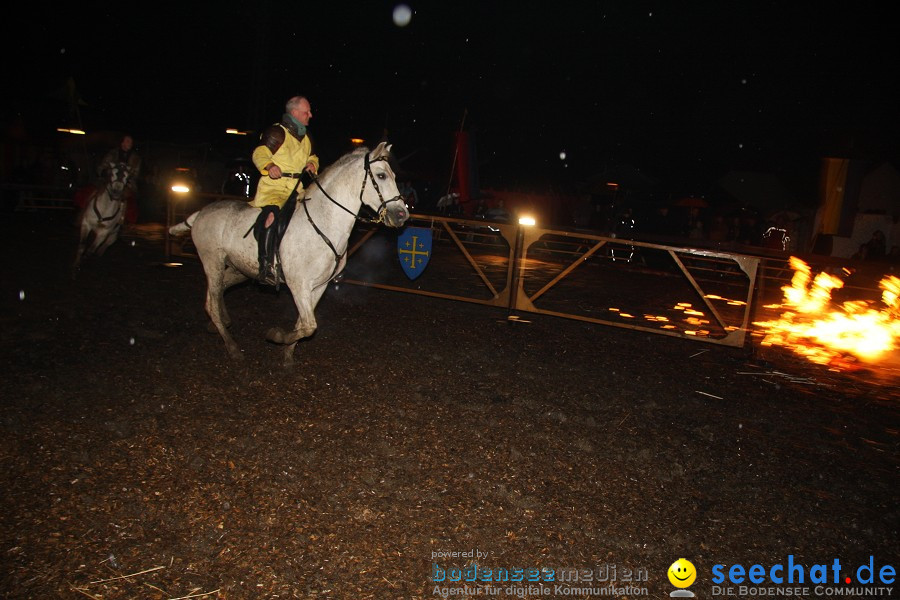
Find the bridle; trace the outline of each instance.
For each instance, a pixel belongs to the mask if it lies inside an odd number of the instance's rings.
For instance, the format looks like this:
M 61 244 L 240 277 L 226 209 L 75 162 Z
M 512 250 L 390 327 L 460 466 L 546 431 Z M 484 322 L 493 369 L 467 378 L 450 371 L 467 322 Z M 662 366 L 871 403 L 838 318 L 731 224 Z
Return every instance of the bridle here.
M 364 158 L 364 175 L 360 192 L 359 197 L 361 205 L 365 205 L 363 200 L 363 196 L 367 183 L 370 181 L 378 196 L 379 200 L 379 206 L 374 219 L 359 216 L 348 209 L 332 197 L 322 186 L 317 175 L 314 177 L 311 183 L 317 185 L 328 200 L 346 212 L 354 216 L 357 221 L 373 224 L 379 224 L 384 222 L 384 218 L 388 208 L 388 203 L 399 201 L 404 201 L 403 195 L 398 195 L 393 198 L 385 200 L 376 180 L 371 168 L 371 163 L 382 161 L 389 161 L 385 155 L 375 159 L 370 159 L 370 153 L 367 153 Z M 304 197 L 301 201 L 306 209 L 307 216 L 312 223 L 306 204 L 308 197 Z M 313 222 L 314 228 L 319 231 Z
M 99 195 L 99 192 L 94 196 L 93 211 L 97 218 L 99 223 L 101 223 L 115 219 L 121 211 L 125 202 L 125 187 L 127 179 L 127 171 L 123 170 L 124 177 L 120 177 L 117 170 L 112 172 L 116 173 L 115 178 L 111 178 L 107 183 L 105 188 L 108 196 L 116 205 L 115 211 L 111 215 L 103 217 L 100 212 L 97 205 L 96 199 Z M 116 195 L 112 192 L 111 187 L 121 180 L 122 182 L 122 188 Z M 119 169 L 117 165 L 114 169 Z
M 390 202 L 403 202 L 404 198 L 399 194 L 393 198 L 385 200 L 383 195 L 372 172 L 371 163 L 389 160 L 385 155 L 375 159 L 370 159 L 370 153 L 366 153 L 364 160 L 364 175 L 359 196 L 361 205 L 365 205 L 363 195 L 367 184 L 370 180 L 379 198 L 379 207 L 376 213 L 376 218 L 362 217 L 351 211 L 331 196 L 322 186 L 317 175 L 311 183 L 317 185 L 328 200 L 352 216 L 358 221 L 373 224 L 383 223 Z M 322 238 L 331 250 L 335 257 L 335 267 L 328 279 L 332 279 L 335 275 L 346 252 L 338 253 L 332 242 L 320 228 L 315 223 L 308 209 L 309 196 L 305 196 L 301 201 L 308 220 L 316 233 Z

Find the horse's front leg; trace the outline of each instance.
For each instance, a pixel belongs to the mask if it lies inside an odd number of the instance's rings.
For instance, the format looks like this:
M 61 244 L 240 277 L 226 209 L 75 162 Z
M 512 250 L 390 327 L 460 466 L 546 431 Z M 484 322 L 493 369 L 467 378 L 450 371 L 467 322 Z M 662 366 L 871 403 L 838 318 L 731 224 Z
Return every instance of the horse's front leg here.
M 87 256 L 99 256 L 98 252 L 100 247 L 106 244 L 107 241 L 110 234 L 108 230 L 103 226 L 99 226 L 94 231 L 93 239 L 87 248 L 83 253 Z
M 81 262 L 87 247 L 87 241 L 91 231 L 90 227 L 86 223 L 82 222 L 80 229 L 79 239 L 72 267 L 72 277 L 74 278 L 80 268 Z
M 105 252 L 118 238 L 120 230 L 120 225 L 116 225 L 111 231 L 110 229 L 102 241 L 102 243 L 98 245 L 94 251 L 97 256 L 102 256 Z
M 294 353 L 297 342 L 284 346 L 283 355 L 283 367 L 288 368 L 293 367 L 295 363 L 294 357 Z
M 294 353 L 297 342 L 301 339 L 309 337 L 313 335 L 317 328 L 317 324 L 314 312 L 314 303 L 309 293 L 303 293 L 295 297 L 296 306 L 298 311 L 298 317 L 293 331 L 282 336 L 282 343 L 286 343 L 283 353 L 283 363 L 285 367 L 291 367 L 294 363 Z

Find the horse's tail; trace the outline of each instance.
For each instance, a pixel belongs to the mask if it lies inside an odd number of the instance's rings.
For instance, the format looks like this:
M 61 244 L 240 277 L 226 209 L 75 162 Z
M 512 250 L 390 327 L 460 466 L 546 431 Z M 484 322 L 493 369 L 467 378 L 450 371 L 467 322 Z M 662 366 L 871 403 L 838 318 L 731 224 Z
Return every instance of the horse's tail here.
M 191 231 L 194 222 L 199 211 L 193 213 L 183 221 L 171 227 L 169 230 L 170 235 L 177 236 L 182 236 L 187 234 Z

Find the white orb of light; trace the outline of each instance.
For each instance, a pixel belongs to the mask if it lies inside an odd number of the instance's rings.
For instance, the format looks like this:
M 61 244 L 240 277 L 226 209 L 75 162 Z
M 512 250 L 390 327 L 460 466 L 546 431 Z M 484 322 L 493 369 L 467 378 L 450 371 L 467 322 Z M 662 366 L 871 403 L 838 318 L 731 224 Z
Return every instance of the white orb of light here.
M 566 152 L 565 151 L 561 151 L 559 154 L 560 161 L 561 160 L 565 160 L 567 156 Z
M 398 4 L 393 10 L 393 20 L 394 24 L 400 27 L 404 27 L 410 23 L 412 15 L 412 10 L 407 4 Z

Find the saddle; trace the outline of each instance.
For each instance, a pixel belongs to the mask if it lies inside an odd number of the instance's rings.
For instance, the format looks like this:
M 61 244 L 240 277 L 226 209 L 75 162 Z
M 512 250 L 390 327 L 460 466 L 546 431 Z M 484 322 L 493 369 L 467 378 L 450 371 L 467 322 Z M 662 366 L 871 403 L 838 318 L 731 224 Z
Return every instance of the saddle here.
M 276 222 L 272 225 L 277 228 L 276 233 L 276 251 L 280 246 L 280 242 L 291 220 L 296 207 L 296 202 L 297 194 L 293 192 L 279 212 Z

